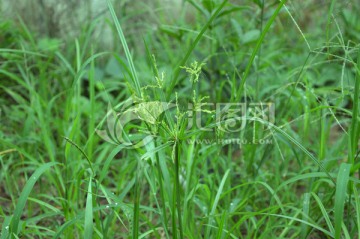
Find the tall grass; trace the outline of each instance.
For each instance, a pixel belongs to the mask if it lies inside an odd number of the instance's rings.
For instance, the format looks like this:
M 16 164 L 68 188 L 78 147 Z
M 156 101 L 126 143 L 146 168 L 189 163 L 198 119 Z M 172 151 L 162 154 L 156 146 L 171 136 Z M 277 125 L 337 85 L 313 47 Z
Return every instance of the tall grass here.
M 91 23 L 77 39 L 40 38 L 28 29 L 24 20 L 18 24 L 1 19 L 0 24 L 0 217 L 1 238 L 217 238 L 359 238 L 360 228 L 359 175 L 359 145 L 360 37 L 356 29 L 359 21 L 354 0 L 352 7 L 335 0 L 319 7 L 315 1 L 292 2 L 286 1 L 184 1 L 181 12 L 171 26 L 166 22 L 167 10 L 162 7 L 146 10 L 149 5 L 135 3 L 134 9 L 147 14 L 145 18 L 136 11 L 126 13 L 108 0 L 106 4 L 110 14 L 107 23 L 113 30 L 115 48 L 99 53 L 100 46 L 92 40 L 95 23 Z M 220 115 L 214 104 L 229 103 L 231 107 L 245 105 L 246 112 L 230 111 Z M 275 118 L 269 115 L 264 103 L 274 103 Z M 149 30 L 133 34 L 127 30 L 139 27 Z

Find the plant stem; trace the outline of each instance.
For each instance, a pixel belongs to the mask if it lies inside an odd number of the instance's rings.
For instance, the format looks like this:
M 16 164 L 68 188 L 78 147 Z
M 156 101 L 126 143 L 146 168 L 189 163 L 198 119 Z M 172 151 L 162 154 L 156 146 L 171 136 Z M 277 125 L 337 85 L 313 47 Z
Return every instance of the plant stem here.
M 180 191 L 179 172 L 179 156 L 180 158 L 179 152 L 180 142 L 179 139 L 176 143 L 175 148 L 175 181 L 176 199 L 176 204 L 177 208 L 178 220 L 180 235 L 180 239 L 184 239 L 183 234 L 182 222 L 181 211 Z
M 349 155 L 348 158 L 349 162 L 353 165 L 355 164 L 355 156 L 356 154 L 359 137 L 359 127 L 358 118 L 359 106 L 360 76 L 360 49 L 359 47 L 358 52 L 357 67 L 355 67 L 356 71 L 355 82 L 354 91 L 353 102 L 353 106 L 352 119 L 350 129 L 350 135 L 349 133 L 350 139 Z
M 137 239 L 139 236 L 139 215 L 140 195 L 140 186 L 142 170 L 142 160 L 140 159 L 138 159 L 137 166 L 135 183 L 135 187 L 134 198 L 135 196 L 134 205 L 133 224 L 133 239 Z
M 160 163 L 160 159 L 157 151 L 155 154 L 155 155 L 157 167 L 158 173 L 158 178 L 160 190 L 160 194 L 162 202 L 162 211 L 163 215 L 162 216 L 163 220 L 163 224 L 165 232 L 167 235 L 168 237 L 167 223 L 167 219 L 166 208 L 164 192 L 162 180 L 161 168 Z M 157 147 L 156 142 L 155 143 L 155 147 Z

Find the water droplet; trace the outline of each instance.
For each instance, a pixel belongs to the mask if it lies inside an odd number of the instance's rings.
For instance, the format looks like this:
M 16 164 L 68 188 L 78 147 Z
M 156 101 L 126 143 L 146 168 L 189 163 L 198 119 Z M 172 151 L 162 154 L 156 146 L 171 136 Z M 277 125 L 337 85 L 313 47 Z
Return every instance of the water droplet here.
M 7 226 L 6 225 L 5 230 L 8 230 L 9 228 L 9 226 Z
M 33 177 L 34 181 L 36 178 L 34 175 Z
M 107 205 L 106 207 L 108 210 L 109 206 L 109 205 Z
M 115 206 L 119 205 L 117 204 L 119 203 L 115 203 Z
M 232 207 L 234 205 L 231 201 L 230 206 Z

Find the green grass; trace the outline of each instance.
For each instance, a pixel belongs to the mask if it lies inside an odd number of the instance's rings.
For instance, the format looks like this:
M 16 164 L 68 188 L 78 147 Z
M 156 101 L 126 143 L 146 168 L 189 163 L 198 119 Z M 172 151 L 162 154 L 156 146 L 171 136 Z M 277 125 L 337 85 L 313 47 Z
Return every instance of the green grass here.
M 172 13 L 162 1 L 128 3 L 127 8 L 112 1 L 103 3 L 109 14 L 88 22 L 76 38 L 54 38 L 32 31 L 25 19 L 0 21 L 0 238 L 176 238 L 180 239 L 217 238 L 360 238 L 360 201 L 359 197 L 360 171 L 359 151 L 360 43 L 360 20 L 356 1 L 328 1 L 325 5 L 313 0 L 300 1 L 193 1 L 183 1 L 182 8 Z M 112 31 L 113 47 L 104 46 L 94 33 L 97 26 L 104 21 Z M 246 104 L 246 111 L 219 113 L 226 106 L 220 103 Z M 257 113 L 267 113 L 266 103 L 271 103 L 275 114 L 268 117 Z M 235 116 L 244 113 L 241 119 Z

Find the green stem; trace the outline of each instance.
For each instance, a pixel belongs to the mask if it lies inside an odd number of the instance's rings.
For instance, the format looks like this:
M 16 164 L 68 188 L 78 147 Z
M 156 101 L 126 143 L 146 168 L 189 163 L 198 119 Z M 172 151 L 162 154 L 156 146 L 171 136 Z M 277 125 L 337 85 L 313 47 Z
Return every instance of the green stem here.
M 360 49 L 359 47 L 358 54 L 357 65 L 356 70 L 356 74 L 354 90 L 353 105 L 352 119 L 350 131 L 350 146 L 348 159 L 351 164 L 354 165 L 355 161 L 355 156 L 356 154 L 359 137 L 358 113 L 359 109 L 359 101 L 360 81 Z
M 250 72 L 251 68 L 256 56 L 258 53 L 260 49 L 262 43 L 265 37 L 265 36 L 270 29 L 271 26 L 275 20 L 278 14 L 287 0 L 281 0 L 281 1 L 269 20 L 265 26 L 264 29 L 261 34 L 259 40 L 258 40 L 254 50 L 253 51 L 249 61 L 246 68 L 242 79 L 236 96 L 239 97 L 242 91 L 248 76 Z
M 194 49 L 197 45 L 201 39 L 203 35 L 210 25 L 218 15 L 222 9 L 226 4 L 229 0 L 224 0 L 219 6 L 214 13 L 202 28 L 200 32 L 197 36 L 196 38 L 187 51 L 184 57 L 179 63 L 175 69 L 171 83 L 168 89 L 167 96 L 166 98 L 169 99 L 172 93 L 174 88 L 178 82 L 178 78 L 181 70 L 180 66 L 184 66 Z
M 134 198 L 135 196 L 134 205 L 133 224 L 133 237 L 131 238 L 135 239 L 139 238 L 139 216 L 140 196 L 140 186 L 142 170 L 142 160 L 140 159 L 138 159 L 137 166 L 135 183 L 135 187 Z
M 162 202 L 162 213 L 163 223 L 164 229 L 167 235 L 168 235 L 167 224 L 167 219 L 166 208 L 164 192 L 163 187 L 161 169 L 160 163 L 160 159 L 157 151 L 155 154 L 157 167 L 158 173 L 158 178 L 160 189 L 160 194 Z M 156 141 L 155 143 L 155 147 L 157 147 L 156 145 Z
M 180 143 L 181 142 L 177 141 L 175 147 L 175 181 L 176 199 L 176 204 L 177 208 L 178 220 L 180 235 L 180 239 L 183 239 L 183 232 L 182 223 L 181 210 L 180 191 L 179 172 L 179 156 L 180 158 L 179 151 Z

